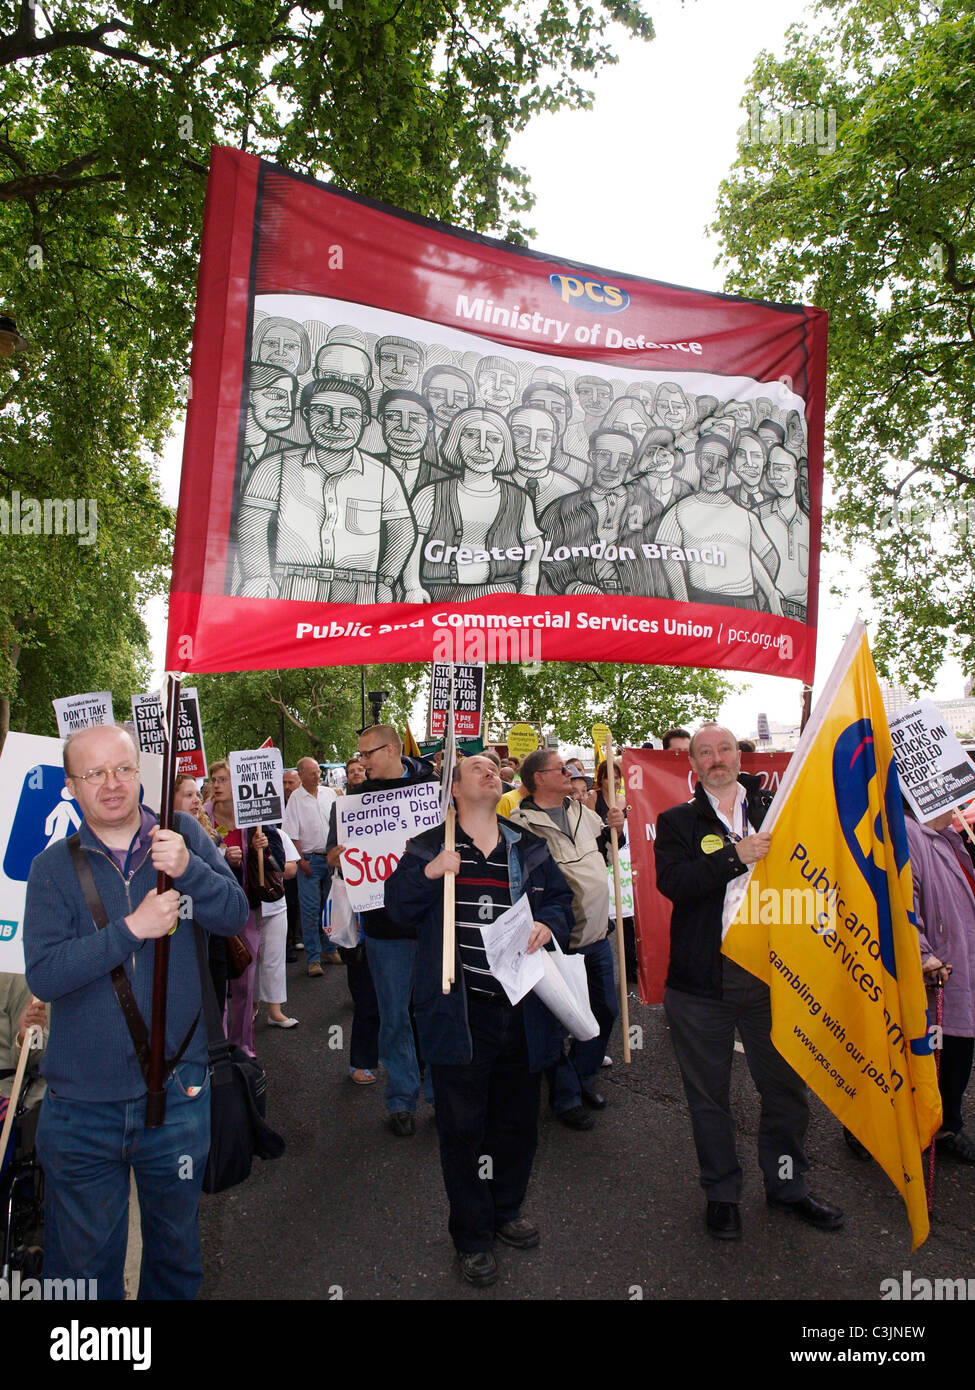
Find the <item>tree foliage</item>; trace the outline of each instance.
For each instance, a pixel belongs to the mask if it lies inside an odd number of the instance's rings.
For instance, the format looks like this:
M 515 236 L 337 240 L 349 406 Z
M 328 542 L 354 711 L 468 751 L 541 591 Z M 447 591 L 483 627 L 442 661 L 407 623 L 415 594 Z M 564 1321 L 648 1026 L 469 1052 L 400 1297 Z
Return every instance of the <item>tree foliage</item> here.
M 830 311 L 827 459 L 835 491 L 830 521 L 840 546 L 849 552 L 864 542 L 872 551 L 867 586 L 879 616 L 875 656 L 888 672 L 929 687 L 947 650 L 957 652 L 968 672 L 975 672 L 975 535 L 975 220 L 975 14 L 969 0 L 822 0 L 817 9 L 828 22 L 816 34 L 792 27 L 783 59 L 760 54 L 750 80 L 736 166 L 722 187 L 716 226 L 728 266 L 727 289 L 777 300 L 805 299 Z
M 536 112 L 589 104 L 586 76 L 615 60 L 610 37 L 652 38 L 651 22 L 629 0 L 542 0 L 532 5 L 494 0 L 121 0 L 69 0 L 53 9 L 30 0 L 0 0 L 0 311 L 14 317 L 32 350 L 0 363 L 0 476 L 6 496 L 97 499 L 100 536 L 87 554 L 72 542 L 3 540 L 4 575 L 0 583 L 0 729 L 11 696 L 13 728 L 31 726 L 41 707 L 26 698 L 25 661 L 32 662 L 31 688 L 51 694 L 107 684 L 123 641 L 138 655 L 147 651 L 139 608 L 164 582 L 173 519 L 161 504 L 153 464 L 185 392 L 208 149 L 214 141 L 239 146 L 354 191 L 467 227 L 524 240 L 530 198 L 525 175 L 506 160 L 510 139 Z M 72 657 L 85 630 L 87 681 Z M 52 665 L 54 633 L 67 660 Z
M 725 677 L 713 671 L 679 667 L 620 665 L 558 662 L 526 665 L 501 665 L 488 667 L 486 698 L 487 727 L 491 736 L 503 741 L 508 728 L 516 722 L 539 722 L 544 732 L 557 735 L 563 744 L 589 746 L 592 727 L 597 722 L 607 722 L 617 745 L 639 745 L 671 727 L 707 717 L 715 717 L 723 701 L 735 689 Z
M 334 667 L 323 670 L 257 671 L 194 677 L 191 682 L 198 688 L 207 757 L 212 760 L 231 751 L 258 747 L 269 735 L 283 750 L 287 765 L 294 765 L 301 756 L 311 756 L 320 761 L 345 761 L 354 753 L 362 718 L 360 667 Z M 403 731 L 428 669 L 421 665 L 385 665 L 365 667 L 365 690 L 385 690 L 389 696 L 382 707 L 382 719 Z M 372 722 L 371 705 L 366 701 L 366 725 Z

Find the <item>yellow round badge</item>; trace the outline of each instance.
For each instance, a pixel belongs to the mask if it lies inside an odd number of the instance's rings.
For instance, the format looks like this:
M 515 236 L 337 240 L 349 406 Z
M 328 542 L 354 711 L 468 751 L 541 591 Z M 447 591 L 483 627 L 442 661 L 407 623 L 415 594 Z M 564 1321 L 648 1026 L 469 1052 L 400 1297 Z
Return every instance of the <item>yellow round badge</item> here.
M 710 854 L 725 847 L 724 842 L 720 836 L 715 834 L 708 834 L 701 841 L 700 847 L 703 853 Z

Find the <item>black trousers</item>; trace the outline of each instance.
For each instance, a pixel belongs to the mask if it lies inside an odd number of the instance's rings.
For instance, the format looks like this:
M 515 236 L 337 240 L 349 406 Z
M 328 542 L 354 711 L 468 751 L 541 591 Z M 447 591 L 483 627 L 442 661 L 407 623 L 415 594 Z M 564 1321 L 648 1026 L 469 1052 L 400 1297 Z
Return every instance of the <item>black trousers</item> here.
M 963 1129 L 962 1108 L 963 1098 L 971 1075 L 975 1050 L 975 1039 L 950 1035 L 944 1035 L 939 1078 L 939 1087 L 943 1108 L 943 1128 L 950 1133 L 958 1133 Z
M 353 1069 L 375 1070 L 379 1061 L 379 1037 L 380 1017 L 379 1006 L 364 944 L 360 944 L 353 948 L 339 947 L 339 954 L 346 967 L 348 986 L 353 999 L 353 1018 L 351 1031 L 349 1061 Z
M 735 1030 L 740 1034 L 748 1067 L 762 1099 L 757 1148 L 767 1194 L 795 1201 L 807 1194 L 805 1175 L 808 1165 L 803 1148 L 808 1121 L 807 1087 L 772 1045 L 769 987 L 726 957 L 723 961 L 723 997 L 717 1001 L 666 988 L 664 1008 L 687 1097 L 703 1187 L 709 1200 L 737 1203 L 744 1178 L 735 1148 L 735 1124 L 729 1100 Z
M 297 878 L 285 880 L 285 895 L 287 906 L 287 949 L 291 951 L 296 950 L 298 943 L 302 940 L 301 917 L 301 909 L 298 894 Z
M 541 1073 L 530 1073 L 522 1006 L 512 1006 L 505 996 L 498 1003 L 483 1002 L 469 992 L 468 1009 L 474 1056 L 468 1065 L 431 1065 L 443 1176 L 450 1206 L 449 1230 L 456 1249 L 463 1254 L 490 1251 L 496 1229 L 520 1216 L 536 1150 Z

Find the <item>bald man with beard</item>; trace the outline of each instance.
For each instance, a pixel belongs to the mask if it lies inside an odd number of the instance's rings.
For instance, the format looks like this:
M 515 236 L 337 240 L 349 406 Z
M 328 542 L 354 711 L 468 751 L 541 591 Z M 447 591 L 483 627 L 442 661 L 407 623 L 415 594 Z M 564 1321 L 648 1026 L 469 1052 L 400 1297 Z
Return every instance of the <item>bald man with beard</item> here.
M 742 1237 L 739 1203 L 743 1174 L 736 1150 L 730 1087 L 735 1030 L 741 1035 L 747 1064 L 761 1096 L 758 1149 L 768 1205 L 826 1231 L 841 1228 L 843 1213 L 809 1194 L 805 1176 L 808 1164 L 802 1147 L 809 1121 L 806 1086 L 772 1045 L 769 986 L 722 954 L 722 915 L 727 885 L 768 854 L 772 836 L 760 829 L 773 797 L 762 790 L 759 777 L 741 773 L 741 755 L 734 733 L 716 724 L 705 726 L 692 737 L 688 757 L 698 779 L 692 799 L 662 813 L 657 822 L 654 849 L 658 890 L 672 902 L 670 959 L 664 998 L 665 1013 L 684 1085 L 707 1204 L 705 1218 L 708 1233 L 722 1240 Z

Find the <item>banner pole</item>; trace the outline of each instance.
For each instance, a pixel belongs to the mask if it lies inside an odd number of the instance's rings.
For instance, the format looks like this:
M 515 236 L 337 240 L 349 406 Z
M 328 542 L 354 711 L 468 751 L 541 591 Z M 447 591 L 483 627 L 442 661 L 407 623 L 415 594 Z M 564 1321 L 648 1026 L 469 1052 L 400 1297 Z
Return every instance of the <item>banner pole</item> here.
M 932 1136 L 928 1152 L 927 1180 L 926 1184 L 927 1206 L 929 1218 L 933 1211 L 936 1152 L 936 1138 Z M 943 1023 L 944 1003 L 944 984 L 938 980 L 936 987 L 936 1023 L 940 1031 Z M 941 1052 L 940 1046 L 935 1052 L 935 1060 L 936 1074 L 940 1084 Z
M 628 1064 L 632 1061 L 629 1037 L 629 1021 L 624 937 L 619 856 L 618 831 L 613 827 L 610 832 L 614 887 L 616 930 L 616 946 L 623 1054 L 624 1063 Z M 616 784 L 612 735 L 608 733 L 605 744 L 605 756 L 607 769 L 608 803 L 612 809 L 617 806 Z
M 449 995 L 455 976 L 455 874 L 449 870 L 444 876 L 443 909 L 443 936 L 442 991 Z M 445 821 L 445 850 L 455 851 L 455 834 L 456 812 L 454 806 L 450 805 L 447 809 Z
M 160 1128 L 164 1121 L 166 1100 L 165 1083 L 165 1044 L 170 938 L 168 934 L 155 939 L 152 990 L 152 1014 L 146 1107 L 146 1128 Z M 166 719 L 159 826 L 165 830 L 173 829 L 173 784 L 177 758 L 175 733 L 178 717 L 181 677 L 170 676 L 166 704 Z M 162 872 L 157 872 L 157 895 L 172 887 L 172 880 Z
M 966 818 L 962 813 L 961 808 L 956 808 L 955 813 L 961 822 L 968 837 L 975 843 L 975 833 Z
M 12 1085 L 11 1093 L 0 1137 L 0 1166 L 3 1161 L 13 1124 L 29 1056 L 36 1034 L 43 1036 L 42 1029 L 37 1025 L 30 1025 L 26 1029 Z

